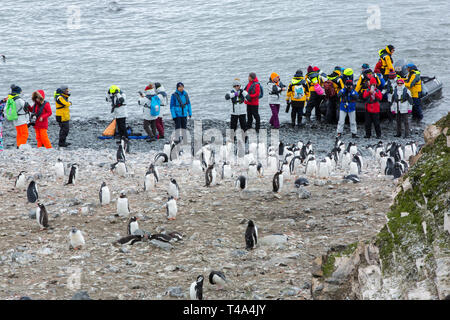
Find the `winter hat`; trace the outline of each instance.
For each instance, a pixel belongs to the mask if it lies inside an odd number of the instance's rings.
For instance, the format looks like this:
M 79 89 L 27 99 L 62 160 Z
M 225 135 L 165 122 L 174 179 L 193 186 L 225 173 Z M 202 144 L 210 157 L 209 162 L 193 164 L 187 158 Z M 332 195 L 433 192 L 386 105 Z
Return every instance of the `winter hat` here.
M 32 100 L 35 101 L 36 101 L 37 98 L 42 98 L 43 101 L 45 98 L 45 92 L 42 90 L 38 90 L 34 92 L 33 92 L 32 96 Z
M 317 72 L 321 71 L 320 70 L 316 65 L 315 68 L 314 66 L 312 71 Z
M 18 86 L 13 85 L 15 86 L 13 87 L 11 87 L 11 94 L 20 94 L 22 91 L 22 89 Z
M 365 70 L 370 68 L 369 64 L 365 63 L 360 67 Z
M 340 70 L 343 69 L 339 66 L 335 66 L 334 70 L 342 71 Z
M 181 82 L 178 82 L 176 86 L 176 90 L 177 89 L 181 86 L 185 87 L 183 86 L 185 85 Z
M 276 73 L 274 72 L 272 72 L 270 76 L 270 80 L 273 81 L 274 79 L 275 78 L 280 76 Z
M 256 73 L 252 72 L 250 73 L 249 74 L 249 75 L 253 80 L 256 79 Z
M 161 84 L 159 82 L 155 82 L 154 86 L 155 84 L 155 89 L 157 89 L 161 87 Z
M 397 84 L 401 83 L 404 84 L 404 80 L 401 78 L 400 77 L 397 81 Z
M 309 73 L 313 71 L 313 68 L 310 64 L 307 69 L 307 73 Z
M 371 77 L 370 79 L 370 83 L 369 81 L 370 85 L 374 84 L 375 86 L 377 83 L 377 81 L 375 77 Z
M 303 75 L 303 74 L 302 70 L 298 69 L 295 74 L 294 77 L 302 77 Z
M 145 91 L 149 90 L 154 88 L 154 87 L 153 83 L 149 83 L 145 88 Z
M 387 48 L 389 51 L 389 53 L 392 53 L 393 50 L 395 50 L 395 47 L 392 45 L 388 45 Z
M 233 87 L 236 86 L 241 86 L 241 83 L 239 78 L 235 78 L 232 85 Z

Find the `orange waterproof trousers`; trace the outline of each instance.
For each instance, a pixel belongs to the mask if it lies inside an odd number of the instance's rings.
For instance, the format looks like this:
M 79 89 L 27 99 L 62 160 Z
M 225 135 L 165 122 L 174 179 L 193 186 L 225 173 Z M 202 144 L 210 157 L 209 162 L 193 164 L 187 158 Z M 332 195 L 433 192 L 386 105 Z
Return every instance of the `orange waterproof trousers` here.
M 37 147 L 40 148 L 41 146 L 45 146 L 46 149 L 52 148 L 50 141 L 47 134 L 47 129 L 45 129 L 35 128 L 37 144 Z
M 28 128 L 27 124 L 22 124 L 24 125 L 16 126 L 16 133 L 17 131 L 16 140 L 17 147 L 18 147 L 23 144 L 26 144 L 29 134 Z

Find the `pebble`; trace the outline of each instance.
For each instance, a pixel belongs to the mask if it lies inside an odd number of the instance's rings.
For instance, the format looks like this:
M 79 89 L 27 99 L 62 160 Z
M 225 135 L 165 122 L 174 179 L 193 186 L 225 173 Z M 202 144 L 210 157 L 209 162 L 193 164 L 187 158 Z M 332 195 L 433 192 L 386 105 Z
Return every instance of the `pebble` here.
M 75 293 L 71 299 L 72 300 L 92 300 L 89 295 L 87 291 L 77 291 L 79 292 Z
M 269 245 L 267 246 L 278 245 L 283 244 L 287 242 L 288 238 L 286 235 L 267 235 L 269 236 L 262 237 L 258 242 L 262 245 Z
M 29 218 L 32 219 L 36 219 L 36 208 L 31 208 L 29 211 Z
M 166 292 L 166 296 L 168 294 L 169 296 L 174 297 L 184 297 L 184 295 L 183 291 L 181 287 L 169 287 Z
M 152 245 L 158 248 L 165 250 L 170 250 L 174 248 L 170 243 L 163 242 L 158 240 L 152 239 L 150 242 Z
M 235 250 L 231 252 L 231 255 L 235 257 L 240 257 L 245 255 L 249 252 L 245 250 Z

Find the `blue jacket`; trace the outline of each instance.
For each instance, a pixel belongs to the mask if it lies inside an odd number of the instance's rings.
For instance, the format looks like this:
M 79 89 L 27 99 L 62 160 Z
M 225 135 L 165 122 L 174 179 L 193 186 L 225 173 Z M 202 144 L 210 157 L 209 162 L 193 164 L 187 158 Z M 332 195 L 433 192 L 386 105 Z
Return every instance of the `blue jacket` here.
M 191 106 L 190 102 L 189 97 L 186 91 L 184 91 L 181 93 L 177 90 L 172 94 L 171 98 L 170 107 L 171 114 L 173 119 L 180 117 L 183 117 L 192 116 Z M 180 105 L 180 100 L 181 102 L 182 105 Z
M 350 92 L 346 89 L 348 88 L 344 88 L 339 91 L 338 95 L 340 98 L 340 110 L 343 111 L 347 112 L 351 112 L 355 111 L 356 103 L 359 97 L 357 92 L 353 89 Z

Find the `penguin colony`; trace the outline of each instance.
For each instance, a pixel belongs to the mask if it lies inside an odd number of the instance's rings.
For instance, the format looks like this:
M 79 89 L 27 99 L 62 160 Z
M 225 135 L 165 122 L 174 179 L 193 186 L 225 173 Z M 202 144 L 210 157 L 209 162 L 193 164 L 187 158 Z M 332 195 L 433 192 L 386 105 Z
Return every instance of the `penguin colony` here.
M 248 153 L 237 159 L 237 147 L 231 142 L 219 147 L 219 152 L 210 144 L 205 144 L 191 161 L 184 150 L 176 150 L 177 142 L 173 141 L 165 145 L 163 152 L 156 153 L 143 179 L 144 192 L 165 189 L 157 167 L 171 163 L 175 165 L 190 165 L 189 171 L 192 176 L 204 176 L 206 188 L 211 188 L 220 183 L 234 182 L 235 189 L 241 194 L 255 180 L 267 175 L 272 176 L 272 192 L 278 197 L 284 186 L 299 189 L 309 185 L 308 177 L 326 179 L 343 175 L 344 180 L 358 183 L 364 174 L 365 162 L 357 145 L 351 142 L 347 146 L 337 137 L 333 149 L 322 159 L 317 159 L 311 142 L 304 143 L 300 141 L 287 147 L 281 142 L 277 148 L 271 146 L 267 148 L 264 143 L 249 143 Z M 385 144 L 381 140 L 378 144 L 366 147 L 370 158 L 380 166 L 380 173 L 398 179 L 408 170 L 409 158 L 419 152 L 414 141 L 402 146 L 394 142 Z M 164 230 L 158 233 L 152 234 L 139 228 L 138 219 L 132 212 L 125 190 L 121 190 L 116 202 L 116 217 L 126 218 L 126 232 L 123 237 L 115 241 L 113 245 L 131 245 L 143 241 L 178 242 L 183 240 L 183 235 L 176 231 L 168 232 Z M 36 220 L 40 230 L 50 229 L 48 212 L 39 196 L 37 183 L 30 177 L 26 177 L 26 171 L 20 171 L 13 186 L 18 190 L 26 190 L 28 203 L 37 203 Z M 166 220 L 175 220 L 178 212 L 177 201 L 180 197 L 181 188 L 173 177 L 169 177 L 167 188 L 167 201 L 161 206 L 166 208 Z M 128 172 L 125 153 L 129 152 L 130 144 L 122 139 L 116 154 L 116 162 L 111 165 L 111 176 L 127 177 Z M 249 220 L 243 237 L 245 249 L 252 250 L 258 246 L 258 229 L 254 221 Z M 86 243 L 82 232 L 72 225 L 69 234 L 69 248 L 75 250 L 82 249 Z M 203 300 L 203 288 L 204 276 L 199 274 L 189 288 L 190 299 Z M 212 270 L 209 275 L 209 283 L 222 290 L 228 282 L 224 272 Z M 102 181 L 99 192 L 99 205 L 104 206 L 111 204 L 111 193 L 106 182 Z M 75 185 L 79 175 L 79 164 L 70 164 L 69 179 L 65 186 Z M 57 180 L 65 177 L 63 160 L 59 158 L 54 165 L 54 173 Z M 216 169 L 220 170 L 218 175 Z

